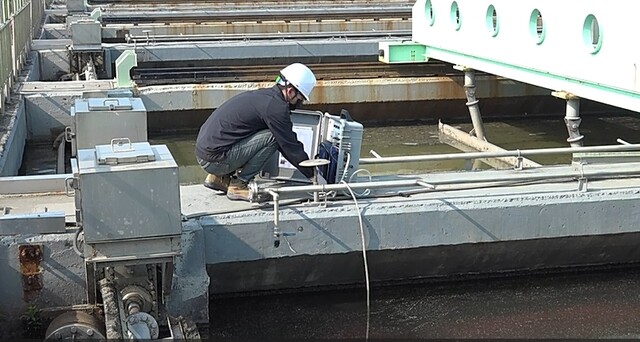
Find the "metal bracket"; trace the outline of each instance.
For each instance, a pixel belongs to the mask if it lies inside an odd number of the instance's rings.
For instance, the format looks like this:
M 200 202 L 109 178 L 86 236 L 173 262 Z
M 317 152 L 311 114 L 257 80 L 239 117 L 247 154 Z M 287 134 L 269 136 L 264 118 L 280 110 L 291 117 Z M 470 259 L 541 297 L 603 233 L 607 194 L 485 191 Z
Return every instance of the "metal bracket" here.
M 280 237 L 281 235 L 279 227 L 276 225 L 274 225 L 273 230 L 273 236 L 274 238 L 273 243 L 274 248 L 278 248 L 280 245 Z
M 587 192 L 588 190 L 588 179 L 584 176 L 584 172 L 583 165 L 585 165 L 581 163 L 576 166 L 580 169 L 577 170 L 580 172 L 580 175 L 577 180 L 578 180 L 578 186 L 577 190 L 581 192 Z
M 389 64 L 398 63 L 424 63 L 428 62 L 429 58 L 425 56 L 427 46 L 423 44 L 410 41 L 405 41 L 401 42 L 380 42 L 379 45 L 378 61 Z
M 70 126 L 66 126 L 68 127 L 65 127 L 64 137 L 66 142 L 72 142 L 72 140 L 75 135 L 75 134 Z
M 514 170 L 519 171 L 523 170 L 523 158 L 519 149 L 517 151 L 516 162 L 514 165 Z
M 327 208 L 328 204 L 328 195 L 329 193 L 325 191 L 323 191 L 319 194 L 322 194 L 322 201 L 319 202 L 318 207 L 321 208 Z
M 65 178 L 64 184 L 65 186 L 65 194 L 69 197 L 74 197 L 75 195 L 75 190 L 78 189 L 78 179 L 74 177 Z
M 43 259 L 43 255 L 42 245 L 20 245 L 19 248 L 20 271 L 22 275 L 23 285 L 22 283 L 24 297 L 26 301 L 29 301 L 37 296 L 42 288 L 41 269 L 40 264 Z
M 582 176 L 578 178 L 578 191 L 583 192 L 587 192 L 588 190 L 588 180 L 587 178 Z

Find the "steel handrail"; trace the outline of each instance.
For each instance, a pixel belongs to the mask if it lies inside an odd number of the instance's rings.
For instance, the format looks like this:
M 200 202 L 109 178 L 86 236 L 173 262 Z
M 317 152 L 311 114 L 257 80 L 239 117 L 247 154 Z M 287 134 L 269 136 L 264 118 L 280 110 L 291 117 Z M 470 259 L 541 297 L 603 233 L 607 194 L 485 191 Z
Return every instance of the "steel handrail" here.
M 629 145 L 605 145 L 597 146 L 575 147 L 551 148 L 535 149 L 513 150 L 490 152 L 468 152 L 445 154 L 407 156 L 360 158 L 359 163 L 361 165 L 405 162 L 428 161 L 467 159 L 493 158 L 500 157 L 525 157 L 535 155 L 546 155 L 567 153 L 607 152 L 640 151 L 640 144 L 631 144 Z

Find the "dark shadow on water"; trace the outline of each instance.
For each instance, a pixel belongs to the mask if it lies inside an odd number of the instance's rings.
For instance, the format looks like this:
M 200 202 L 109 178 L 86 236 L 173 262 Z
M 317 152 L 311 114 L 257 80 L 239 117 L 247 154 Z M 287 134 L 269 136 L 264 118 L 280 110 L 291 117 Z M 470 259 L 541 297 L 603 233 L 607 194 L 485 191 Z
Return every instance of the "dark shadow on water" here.
M 640 297 L 637 290 L 640 285 L 640 265 L 620 265 L 603 268 L 580 268 L 542 273 L 489 275 L 398 285 L 377 286 L 371 289 L 370 339 L 533 338 L 534 339 L 553 338 L 557 339 L 636 338 L 640 336 Z M 287 293 L 235 298 L 214 298 L 210 301 L 211 321 L 209 333 L 212 338 L 269 339 L 364 339 L 366 327 L 366 314 L 365 291 L 362 287 L 355 289 L 329 290 L 310 293 Z

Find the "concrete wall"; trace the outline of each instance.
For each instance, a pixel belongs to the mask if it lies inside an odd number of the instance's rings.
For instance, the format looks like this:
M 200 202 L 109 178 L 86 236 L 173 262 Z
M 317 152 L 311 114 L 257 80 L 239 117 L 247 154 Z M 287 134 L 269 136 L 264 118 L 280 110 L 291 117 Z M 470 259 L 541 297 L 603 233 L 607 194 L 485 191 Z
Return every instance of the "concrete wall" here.
M 504 188 L 500 190 L 485 188 L 458 194 L 438 191 L 427 196 L 414 195 L 409 198 L 361 199 L 359 205 L 363 219 L 367 250 L 373 254 L 377 271 L 370 273 L 373 281 L 393 281 L 431 276 L 449 275 L 453 272 L 480 272 L 636 261 L 640 260 L 640 251 L 636 247 L 639 237 L 640 226 L 634 213 L 640 210 L 640 180 L 623 184 L 626 188 L 599 190 L 580 192 L 575 190 L 575 184 L 566 185 L 558 184 L 540 185 L 536 191 Z M 348 201 L 340 201 L 325 208 L 310 206 L 283 207 L 280 211 L 280 230 L 293 234 L 282 240 L 279 248 L 273 246 L 273 212 L 269 209 L 203 217 L 200 221 L 206 234 L 207 261 L 212 279 L 212 292 L 233 292 L 362 282 L 361 235 L 354 205 Z M 633 239 L 627 238 L 607 241 L 604 237 L 620 236 L 624 234 L 635 234 Z M 566 239 L 581 238 L 580 243 Z M 523 248 L 507 248 L 513 245 Z
M 86 303 L 86 297 L 84 267 L 84 262 L 72 249 L 73 234 L 50 234 L 44 235 L 0 236 L 0 274 L 2 274 L 2 285 L 0 291 L 0 338 L 21 337 L 22 329 L 20 317 L 26 314 L 28 308 L 33 305 L 39 309 L 61 307 L 68 307 L 69 305 Z M 42 261 L 40 265 L 40 281 L 43 289 L 31 291 L 25 291 L 19 260 L 19 249 L 20 245 L 43 245 Z M 43 317 L 41 323 L 46 324 L 47 317 Z
M 46 141 L 53 141 L 57 135 L 63 131 L 65 127 L 71 125 L 70 109 L 73 104 L 75 99 L 82 96 L 82 92 L 69 92 L 67 93 L 59 93 L 55 95 L 41 94 L 37 94 L 25 96 L 25 100 L 27 116 L 27 128 L 29 140 Z
M 0 149 L 0 176 L 13 176 L 17 175 L 21 165 L 26 141 L 28 135 L 27 122 L 27 111 L 23 96 L 17 95 L 13 95 L 9 102 L 10 104 L 3 116 L 0 116 Z M 31 52 L 19 79 L 21 82 L 26 81 L 32 81 L 40 78 L 39 69 L 39 61 L 35 52 Z
M 27 131 L 25 106 L 23 101 L 19 101 L 14 109 L 9 113 L 7 121 L 1 126 L 9 128 L 4 137 L 0 136 L 1 151 L 0 160 L 0 176 L 12 176 L 17 175 L 21 165 L 23 157 L 24 149 L 27 137 Z
M 53 49 L 49 50 L 42 50 L 38 52 L 40 63 L 40 67 L 39 69 L 41 74 L 40 81 L 58 81 L 61 76 L 70 72 L 69 58 L 67 50 L 59 49 Z

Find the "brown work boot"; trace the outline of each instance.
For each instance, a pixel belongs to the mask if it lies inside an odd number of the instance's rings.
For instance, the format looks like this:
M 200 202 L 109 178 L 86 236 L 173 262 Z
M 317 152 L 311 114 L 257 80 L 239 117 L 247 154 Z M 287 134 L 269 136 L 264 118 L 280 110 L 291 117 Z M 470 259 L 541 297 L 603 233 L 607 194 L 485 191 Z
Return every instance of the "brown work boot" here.
M 237 200 L 250 201 L 251 198 L 248 183 L 239 179 L 234 179 L 230 184 L 227 191 L 227 198 L 231 200 Z
M 208 174 L 204 182 L 204 186 L 208 188 L 226 193 L 228 189 L 230 183 L 231 177 L 228 175 L 219 176 L 211 174 Z

